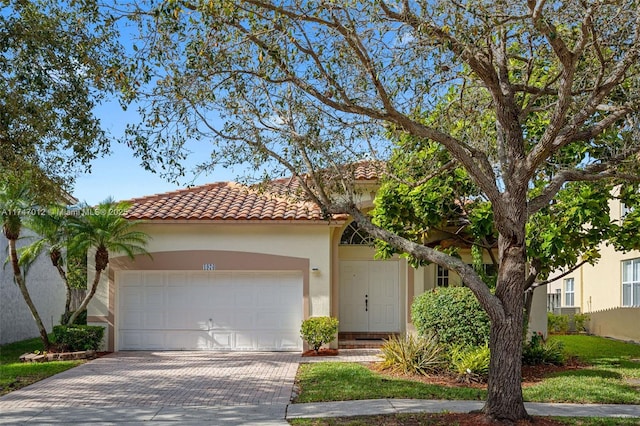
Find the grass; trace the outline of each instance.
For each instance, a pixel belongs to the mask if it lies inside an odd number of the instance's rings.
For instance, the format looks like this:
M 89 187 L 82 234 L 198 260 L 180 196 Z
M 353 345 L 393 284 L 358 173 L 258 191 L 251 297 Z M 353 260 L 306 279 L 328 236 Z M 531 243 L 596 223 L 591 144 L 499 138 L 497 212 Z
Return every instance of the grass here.
M 42 363 L 23 363 L 19 361 L 19 356 L 25 353 L 43 350 L 43 346 L 39 338 L 35 338 L 0 346 L 0 395 L 3 395 L 64 371 L 80 364 L 85 361 L 58 361 Z
M 386 426 L 405 425 L 454 426 L 458 423 L 451 423 L 445 416 L 437 414 L 421 413 L 414 413 L 410 414 L 402 414 L 367 416 L 361 416 L 345 418 L 300 419 L 289 419 L 288 421 L 291 425 L 298 426 L 367 426 L 382 425 Z M 559 423 L 571 426 L 637 426 L 638 419 L 611 418 L 556 418 L 552 418 Z
M 640 404 L 640 386 L 631 384 L 635 381 L 640 384 L 640 345 L 632 344 L 594 336 L 576 335 L 552 336 L 564 345 L 566 356 L 574 356 L 590 366 L 584 369 L 555 373 L 540 383 L 522 390 L 527 401 L 545 402 L 603 403 L 618 404 Z
M 372 371 L 363 365 L 352 363 L 323 362 L 319 363 L 300 364 L 297 377 L 301 392 L 296 399 L 297 403 L 328 401 L 335 401 L 390 398 L 483 400 L 486 396 L 486 391 L 481 389 L 448 387 L 444 386 L 420 383 L 414 381 L 388 377 Z
M 640 377 L 640 362 L 632 361 L 640 356 L 640 346 L 598 337 L 581 335 L 552 337 L 563 342 L 567 356 L 577 356 L 590 367 L 582 369 L 559 372 L 532 386 L 523 389 L 525 401 L 548 402 L 600 403 L 625 404 L 640 404 L 640 387 L 631 383 Z M 382 374 L 374 372 L 361 364 L 328 363 L 302 364 L 297 376 L 300 392 L 295 402 L 312 402 L 388 398 L 445 399 L 480 400 L 486 398 L 486 392 L 480 389 L 427 384 L 417 381 L 389 378 Z

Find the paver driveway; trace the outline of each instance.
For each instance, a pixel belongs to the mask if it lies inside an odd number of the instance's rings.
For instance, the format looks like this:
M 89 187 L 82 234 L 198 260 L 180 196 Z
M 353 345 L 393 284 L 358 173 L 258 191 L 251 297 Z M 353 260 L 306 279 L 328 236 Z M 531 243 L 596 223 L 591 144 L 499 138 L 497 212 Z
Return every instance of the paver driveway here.
M 269 352 L 261 353 L 182 352 L 172 351 L 168 352 L 118 352 L 92 361 L 49 378 L 0 398 L 0 409 L 19 408 L 78 407 L 156 407 L 179 406 L 223 406 L 269 404 L 287 404 L 290 399 L 300 353 Z

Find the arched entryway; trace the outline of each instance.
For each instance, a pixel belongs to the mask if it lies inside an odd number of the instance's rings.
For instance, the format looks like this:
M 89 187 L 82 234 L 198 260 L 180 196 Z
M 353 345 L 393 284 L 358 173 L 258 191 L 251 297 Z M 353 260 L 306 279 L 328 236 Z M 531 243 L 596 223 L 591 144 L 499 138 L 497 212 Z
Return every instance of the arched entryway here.
M 386 260 L 374 260 L 375 252 L 373 245 L 373 239 L 357 227 L 356 222 L 352 222 L 345 227 L 342 233 L 339 244 L 339 309 L 340 331 L 343 335 L 347 333 L 363 338 L 372 337 L 384 337 L 401 331 L 401 265 L 397 258 Z

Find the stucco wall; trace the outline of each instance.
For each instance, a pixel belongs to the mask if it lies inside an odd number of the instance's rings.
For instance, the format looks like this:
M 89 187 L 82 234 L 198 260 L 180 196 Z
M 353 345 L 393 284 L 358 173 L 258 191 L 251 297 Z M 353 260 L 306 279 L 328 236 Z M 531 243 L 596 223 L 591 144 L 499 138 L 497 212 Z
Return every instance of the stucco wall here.
M 640 317 L 640 308 L 617 308 L 596 312 L 591 312 L 588 327 L 589 332 L 600 336 L 607 337 L 628 341 L 634 341 L 640 343 L 640 327 L 636 326 Z
M 39 336 L 38 328 L 17 286 L 14 282 L 11 267 L 4 264 L 7 254 L 7 241 L 4 236 L 0 234 L 0 251 L 2 258 L 2 264 L 0 268 L 0 345 Z M 65 295 L 65 286 L 47 257 L 41 255 L 31 267 L 26 277 L 28 289 L 44 324 L 49 332 L 54 325 L 59 324 L 60 318 L 64 311 Z M 19 247 L 34 241 L 29 237 L 18 242 Z M 26 230 L 25 235 L 31 235 Z
M 246 223 L 229 225 L 223 224 L 151 224 L 143 225 L 140 229 L 152 236 L 147 248 L 150 253 L 195 250 L 217 250 L 235 252 L 245 252 L 297 257 L 309 259 L 309 268 L 318 270 L 309 271 L 309 311 L 311 316 L 330 315 L 330 284 L 331 272 L 330 239 L 331 227 L 325 224 L 311 225 L 290 224 L 274 225 L 265 225 Z M 107 273 L 105 274 L 88 312 L 88 316 L 107 316 L 109 296 Z M 90 255 L 89 280 L 93 278 Z M 251 265 L 247 263 L 245 270 L 251 270 Z M 211 263 L 215 263 L 215 259 L 211 259 Z
M 610 246 L 603 244 L 600 248 L 601 260 L 595 265 L 584 265 L 566 276 L 549 284 L 547 288 L 547 293 L 554 293 L 557 289 L 561 289 L 562 299 L 562 307 L 567 307 L 565 299 L 564 280 L 568 278 L 574 278 L 575 288 L 575 307 L 580 307 L 581 311 L 586 313 L 621 307 L 622 303 L 622 261 L 640 258 L 640 251 L 633 250 L 626 253 L 616 251 Z
M 615 308 L 622 306 L 622 261 L 640 258 L 640 251 L 634 250 L 624 253 L 616 250 L 610 245 L 603 243 L 597 248 L 602 258 L 594 265 L 584 265 L 561 279 L 554 281 L 547 286 L 547 293 L 553 293 L 560 288 L 562 295 L 562 307 L 566 307 L 564 284 L 565 278 L 574 278 L 575 286 L 575 307 L 579 307 L 581 311 L 587 313 Z M 611 199 L 609 203 L 610 216 L 612 221 L 619 221 L 621 217 L 622 206 L 619 200 Z M 551 275 L 557 275 L 563 271 L 555 271 Z

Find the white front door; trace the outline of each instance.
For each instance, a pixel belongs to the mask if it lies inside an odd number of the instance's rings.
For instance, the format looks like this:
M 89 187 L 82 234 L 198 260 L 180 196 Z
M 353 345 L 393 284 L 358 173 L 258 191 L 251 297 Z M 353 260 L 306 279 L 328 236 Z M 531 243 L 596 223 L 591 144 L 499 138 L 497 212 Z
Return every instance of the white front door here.
M 399 332 L 399 288 L 398 261 L 340 261 L 340 330 L 352 332 Z

